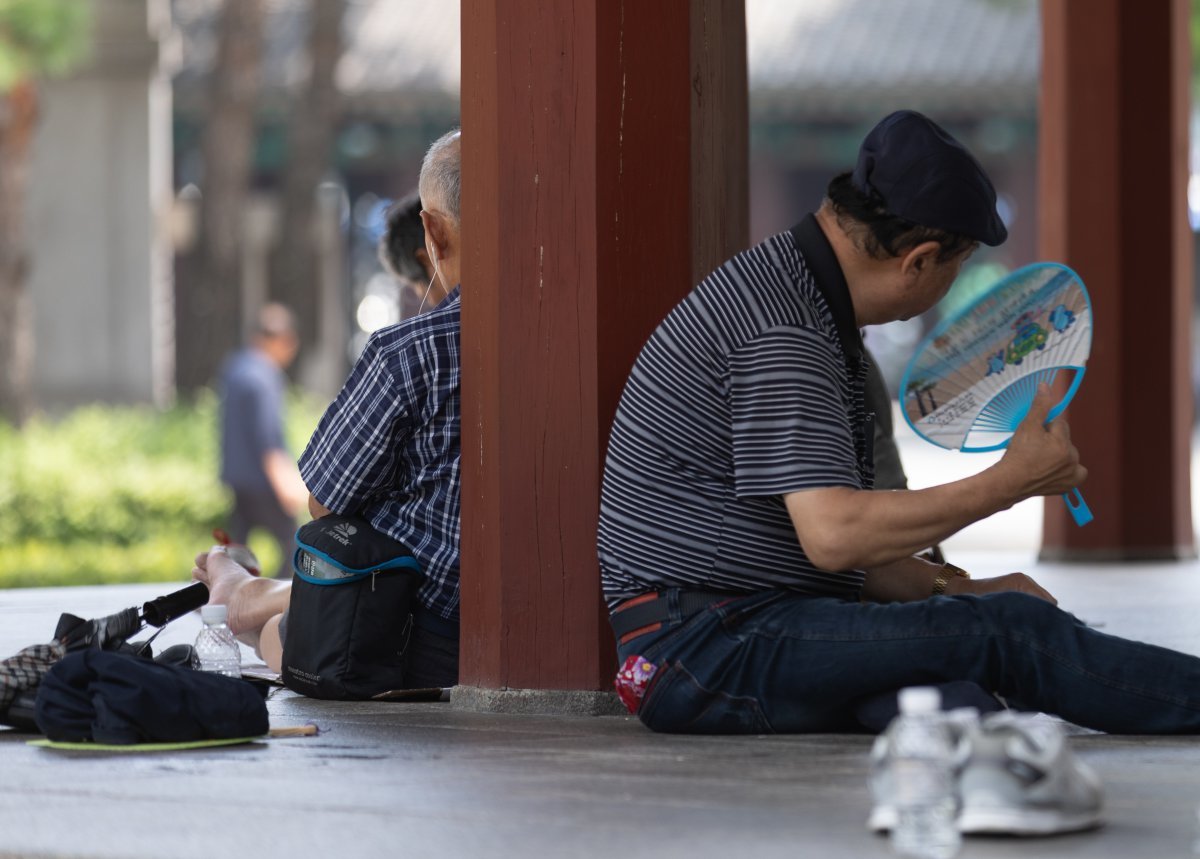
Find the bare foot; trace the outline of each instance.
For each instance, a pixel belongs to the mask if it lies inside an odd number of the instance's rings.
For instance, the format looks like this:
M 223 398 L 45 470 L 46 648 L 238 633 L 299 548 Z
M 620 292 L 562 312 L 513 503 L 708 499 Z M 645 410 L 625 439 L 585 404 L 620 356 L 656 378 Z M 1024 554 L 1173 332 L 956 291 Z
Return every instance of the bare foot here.
M 206 584 L 209 589 L 209 604 L 222 604 L 228 606 L 227 623 L 236 637 L 257 648 L 259 636 L 265 623 L 287 609 L 290 598 L 290 583 L 255 577 L 230 557 L 224 546 L 217 546 L 196 557 L 193 578 Z
M 206 584 L 209 590 L 209 604 L 229 606 L 230 615 L 229 622 L 232 630 L 234 627 L 232 615 L 234 610 L 230 603 L 244 581 L 253 578 L 248 571 L 228 557 L 226 546 L 216 545 L 208 552 L 197 555 L 193 571 L 193 578 Z

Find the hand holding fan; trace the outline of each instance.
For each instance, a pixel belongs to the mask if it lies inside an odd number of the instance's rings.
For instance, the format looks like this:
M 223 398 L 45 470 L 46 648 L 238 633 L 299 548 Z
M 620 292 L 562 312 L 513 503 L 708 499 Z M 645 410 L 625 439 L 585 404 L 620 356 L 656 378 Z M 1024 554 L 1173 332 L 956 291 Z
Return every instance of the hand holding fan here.
M 917 349 L 902 379 L 902 412 L 918 436 L 941 447 L 972 452 L 992 451 L 1004 448 L 1031 405 L 1041 382 L 1052 385 L 1060 373 L 1069 374 L 1069 386 L 1062 400 L 1049 412 L 1051 421 L 1065 409 L 1081 383 L 1092 340 L 1092 316 L 1089 296 L 1081 279 L 1070 269 L 1057 263 L 1038 263 L 1013 271 L 968 307 L 941 322 Z M 1063 496 L 1076 523 L 1082 526 L 1094 518 L 1077 489 Z

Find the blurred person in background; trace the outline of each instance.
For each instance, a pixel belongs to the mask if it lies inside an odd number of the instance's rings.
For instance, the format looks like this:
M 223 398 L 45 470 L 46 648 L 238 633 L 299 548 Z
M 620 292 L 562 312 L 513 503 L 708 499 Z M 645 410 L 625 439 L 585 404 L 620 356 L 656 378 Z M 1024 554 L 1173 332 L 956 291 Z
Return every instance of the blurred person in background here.
M 400 319 L 406 319 L 437 306 L 446 296 L 445 288 L 437 281 L 434 268 L 425 246 L 425 233 L 421 217 L 421 202 L 419 193 L 412 192 L 389 207 L 385 214 L 386 227 L 378 246 L 378 258 L 385 269 L 400 282 Z
M 295 360 L 299 345 L 293 314 L 283 305 L 271 303 L 260 309 L 249 345 L 227 358 L 220 375 L 220 480 L 232 491 L 234 503 L 228 526 L 228 538 L 235 543 L 246 543 L 251 529 L 264 529 L 278 542 L 282 556 L 275 578 L 290 578 L 297 516 L 307 505 L 308 493 L 291 453 L 287 449 L 284 434 L 285 369 Z

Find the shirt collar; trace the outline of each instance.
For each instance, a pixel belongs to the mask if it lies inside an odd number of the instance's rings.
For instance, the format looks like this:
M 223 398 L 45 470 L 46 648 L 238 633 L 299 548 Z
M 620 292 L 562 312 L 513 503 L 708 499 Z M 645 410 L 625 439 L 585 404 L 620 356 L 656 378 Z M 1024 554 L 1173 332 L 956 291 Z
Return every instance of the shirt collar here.
M 840 342 L 846 357 L 857 363 L 862 360 L 864 349 L 860 330 L 857 323 L 848 286 L 833 249 L 813 214 L 809 214 L 791 230 L 793 236 L 799 250 L 814 279 L 816 286 L 822 295 L 833 318 Z

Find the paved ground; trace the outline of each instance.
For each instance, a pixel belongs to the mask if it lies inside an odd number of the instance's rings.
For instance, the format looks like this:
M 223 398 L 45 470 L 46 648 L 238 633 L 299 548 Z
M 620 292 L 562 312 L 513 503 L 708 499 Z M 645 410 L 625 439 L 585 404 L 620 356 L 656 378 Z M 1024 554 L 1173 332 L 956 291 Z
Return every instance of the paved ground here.
M 700 738 L 656 736 L 626 718 L 505 716 L 456 711 L 448 704 L 333 704 L 279 692 L 269 702 L 273 726 L 318 723 L 323 731 L 318 737 L 272 740 L 236 748 L 153 755 L 71 754 L 29 747 L 26 736 L 0 730 L 0 856 L 108 857 L 335 856 L 445 855 L 450 856 L 775 856 L 868 857 L 889 855 L 886 842 L 865 833 L 867 738 L 854 736 Z M 1048 856 L 1191 857 L 1200 795 L 1200 739 L 1079 736 L 1071 740 L 1107 784 L 1109 825 L 1098 833 L 1024 842 L 1003 839 L 967 842 L 964 857 Z M 1035 571 L 1077 614 L 1108 629 L 1199 653 L 1200 565 L 1172 564 L 1091 570 L 1046 566 Z M 88 615 L 108 613 L 164 592 L 163 587 L 114 587 L 0 592 L 0 653 L 45 638 L 62 609 Z M 981 572 L 1030 567 L 1028 556 L 957 552 L 956 560 Z M 169 627 L 164 643 L 191 640 L 199 622 L 190 616 Z
M 205 857 L 372 857 L 383 856 L 518 857 L 885 857 L 888 843 L 865 832 L 867 737 L 854 736 L 703 738 L 656 736 L 629 718 L 506 716 L 457 711 L 449 704 L 332 704 L 279 692 L 269 702 L 273 727 L 316 722 L 323 731 L 318 737 L 267 741 L 224 749 L 165 754 L 119 755 L 61 753 L 29 747 L 25 736 L 0 729 L 0 857 Z M 1200 739 L 1074 736 L 1074 748 L 1100 772 L 1108 794 L 1108 826 L 1095 833 L 1029 841 L 968 840 L 963 857 L 1194 857 L 1200 789 Z M 948 545 L 953 561 L 982 575 L 1021 568 L 1034 573 L 1074 613 L 1112 632 L 1200 654 L 1200 563 L 1091 568 L 1039 565 L 1032 560 L 1040 522 L 1035 501 L 969 531 Z M 0 656 L 48 637 L 61 610 L 89 616 L 109 613 L 174 589 L 168 586 L 0 591 Z M 914 449 L 905 453 L 911 472 L 946 477 L 977 467 L 966 457 Z M 193 615 L 170 626 L 162 644 L 192 640 L 199 623 Z

